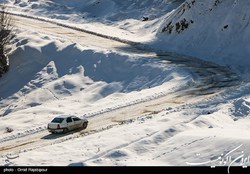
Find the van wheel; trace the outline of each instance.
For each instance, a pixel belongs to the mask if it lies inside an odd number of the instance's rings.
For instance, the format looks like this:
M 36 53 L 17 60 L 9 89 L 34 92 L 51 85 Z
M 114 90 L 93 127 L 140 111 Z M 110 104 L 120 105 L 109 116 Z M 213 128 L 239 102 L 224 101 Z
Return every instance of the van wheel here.
M 83 129 L 86 129 L 88 124 L 88 122 L 84 122 L 83 125 Z
M 63 129 L 63 133 L 65 133 L 69 131 L 67 130 L 69 129 L 65 128 Z

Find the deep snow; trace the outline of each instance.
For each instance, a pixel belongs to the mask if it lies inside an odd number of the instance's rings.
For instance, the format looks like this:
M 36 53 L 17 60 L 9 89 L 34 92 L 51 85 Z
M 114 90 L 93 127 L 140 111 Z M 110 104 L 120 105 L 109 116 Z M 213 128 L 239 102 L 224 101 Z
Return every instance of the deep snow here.
M 128 49 L 118 49 L 111 44 L 103 47 L 93 46 L 89 47 L 78 40 L 71 40 L 67 37 L 58 39 L 59 35 L 39 30 L 28 26 L 23 26 L 16 30 L 17 36 L 13 41 L 13 50 L 10 54 L 11 69 L 0 81 L 0 123 L 0 136 L 1 150 L 0 165 L 81 165 L 90 165 L 94 166 L 105 165 L 117 166 L 126 165 L 176 165 L 180 166 L 200 163 L 217 159 L 222 155 L 222 159 L 226 159 L 225 154 L 238 147 L 231 155 L 233 160 L 244 152 L 245 157 L 250 156 L 249 145 L 249 121 L 250 107 L 249 60 L 249 2 L 245 0 L 210 1 L 200 0 L 187 0 L 184 4 L 180 5 L 183 1 L 142 1 L 138 0 L 132 1 L 104 0 L 106 1 L 54 0 L 49 1 L 41 0 L 6 0 L 10 12 L 34 15 L 92 31 L 133 41 L 145 42 L 152 48 L 166 52 L 171 52 L 193 56 L 227 66 L 238 73 L 240 82 L 235 86 L 220 86 L 211 94 L 206 93 L 199 95 L 199 86 L 195 86 L 205 80 L 212 79 L 211 86 L 208 81 L 208 87 L 214 88 L 214 83 L 229 79 L 217 79 L 211 67 L 212 71 L 208 74 L 196 67 L 186 67 L 185 63 L 174 64 L 168 61 L 154 59 L 150 56 L 136 54 Z M 55 115 L 73 113 L 80 116 L 85 116 L 93 121 L 88 130 L 54 138 L 46 133 L 46 123 L 51 120 Z M 31 144 L 15 151 L 4 151 L 4 147 L 11 147 L 23 139 Z M 193 85 L 197 93 L 186 94 L 184 89 L 192 89 Z M 36 147 L 29 138 L 34 136 L 34 141 L 42 142 L 40 146 Z M 204 165 L 230 165 L 220 161 Z M 6 133 L 5 127 L 13 128 L 13 133 Z M 176 23 L 181 21 L 184 25 L 183 31 Z M 214 76 L 216 78 L 204 78 L 204 76 Z M 233 165 L 243 165 L 238 161 Z M 201 91 L 204 86 L 200 86 Z
M 86 108 L 91 108 L 92 104 L 96 105 L 99 101 L 108 104 L 110 100 L 101 100 L 112 94 L 121 94 L 120 99 L 123 93 L 129 93 L 155 87 L 155 91 L 139 93 L 140 98 L 145 98 L 149 95 L 155 95 L 160 92 L 156 91 L 157 87 L 165 82 L 177 81 L 179 77 L 185 79 L 188 74 L 171 64 L 167 65 L 162 61 L 154 59 L 135 56 L 122 55 L 116 52 L 106 52 L 95 50 L 90 50 L 74 43 L 66 43 L 56 42 L 32 32 L 27 31 L 19 34 L 13 42 L 16 47 L 11 54 L 10 61 L 11 67 L 9 72 L 0 80 L 1 92 L 1 115 L 7 124 L 1 124 L 1 132 L 6 127 L 14 127 L 11 125 L 21 118 L 21 124 L 17 127 L 29 128 L 31 124 L 40 124 L 41 120 L 35 119 L 37 114 L 51 118 L 56 114 L 65 113 L 68 107 L 67 113 L 72 113 L 83 114 Z M 67 104 L 63 104 L 64 99 L 71 102 Z M 50 106 L 53 102 L 58 106 Z M 132 100 L 136 100 L 136 94 L 133 98 Z M 43 124 L 49 120 L 44 120 Z M 45 111 L 44 106 L 48 107 Z M 64 111 L 60 110 L 64 107 Z M 33 109 L 36 109 L 35 113 Z
M 123 2 L 118 0 L 95 0 L 87 1 L 74 0 L 70 1 L 64 0 L 60 1 L 54 0 L 46 1 L 36 0 L 38 1 L 18 0 L 3 0 L 10 7 L 9 10 L 17 13 L 30 14 L 51 19 L 100 33 L 138 42 L 146 42 L 152 48 L 159 51 L 172 52 L 192 56 L 211 61 L 227 66 L 239 73 L 246 79 L 249 80 L 249 74 L 250 70 L 249 59 L 250 52 L 249 43 L 250 30 L 249 26 L 250 16 L 250 4 L 248 0 L 227 0 L 229 1 L 215 0 L 163 0 L 144 0 L 146 1 L 136 0 Z
M 247 0 L 222 0 L 218 1 L 210 0 L 201 0 L 197 1 L 193 0 L 188 0 L 169 15 L 167 14 L 157 32 L 157 39 L 151 44 L 154 48 L 166 50 L 172 52 L 176 52 L 197 57 L 228 66 L 239 73 L 247 79 L 249 80 L 250 66 L 250 49 L 249 45 L 250 29 L 250 2 Z

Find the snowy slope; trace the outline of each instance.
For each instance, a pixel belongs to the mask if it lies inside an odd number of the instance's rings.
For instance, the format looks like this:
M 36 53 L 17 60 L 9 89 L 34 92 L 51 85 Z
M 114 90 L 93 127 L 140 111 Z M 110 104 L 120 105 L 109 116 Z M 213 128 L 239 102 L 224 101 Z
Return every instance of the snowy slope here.
M 249 46 L 249 39 L 250 31 L 249 27 L 250 5 L 248 0 L 198 0 L 167 0 L 163 1 L 159 0 L 145 0 L 147 1 L 136 0 L 123 2 L 118 0 L 99 0 L 85 1 L 75 0 L 69 1 L 65 0 L 61 1 L 53 0 L 49 1 L 41 0 L 30 1 L 26 0 L 4 0 L 10 8 L 8 9 L 17 13 L 30 14 L 55 20 L 107 35 L 111 35 L 133 41 L 140 42 L 146 42 L 156 50 L 160 50 L 166 52 L 173 52 L 192 56 L 211 61 L 230 67 L 235 71 L 241 74 L 242 77 L 249 79 Z
M 136 19 L 140 20 L 144 17 L 148 17 L 150 21 L 151 20 L 156 18 L 174 9 L 180 5 L 185 0 L 167 0 L 163 1 L 159 0 L 147 0 L 143 1 L 139 0 L 130 0 L 125 2 L 117 0 L 70 0 L 72 1 L 64 0 L 34 0 L 30 1 L 26 0 L 6 0 L 4 1 L 14 5 L 13 7 L 21 7 L 22 11 L 27 11 L 48 17 L 53 18 L 71 20 L 76 19 L 79 23 L 79 17 L 84 18 L 88 18 L 85 20 L 99 20 L 102 22 L 106 22 L 103 20 L 118 21 L 129 19 Z
M 249 79 L 250 65 L 250 43 L 248 38 L 250 37 L 250 2 L 247 0 L 188 0 L 184 3 L 164 19 L 158 31 L 156 40 L 152 44 L 155 48 L 165 50 L 172 52 L 176 52 L 197 57 L 229 66 Z
M 70 1 L 64 0 L 60 1 L 54 0 L 37 0 L 33 1 L 23 0 L 0 0 L 6 3 L 9 8 L 9 11 L 28 15 L 33 15 L 58 21 L 76 26 L 89 30 L 108 35 L 124 38 L 138 42 L 147 40 L 154 37 L 154 33 L 159 26 L 159 18 L 179 6 L 185 0 L 153 0 L 155 1 L 149 0 L 143 1 L 139 0 L 127 1 L 125 2 L 117 0 L 90 0 L 92 1 L 84 0 L 74 0 Z
M 45 123 L 56 114 L 63 113 L 71 113 L 73 108 L 75 113 L 83 115 L 85 110 L 90 110 L 93 103 L 95 106 L 98 101 L 109 103 L 111 102 L 108 100 L 101 101 L 111 94 L 127 93 L 155 87 L 161 85 L 165 82 L 174 81 L 179 77 L 184 77 L 188 75 L 179 68 L 172 65 L 167 66 L 159 60 L 150 59 L 142 57 L 124 55 L 111 51 L 93 50 L 74 43 L 67 42 L 53 41 L 48 37 L 28 31 L 19 34 L 12 43 L 16 46 L 11 54 L 10 61 L 11 66 L 9 72 L 1 78 L 0 85 L 0 108 L 1 106 L 0 116 L 7 116 L 3 119 L 9 123 L 0 125 L 1 132 L 5 132 L 5 127 L 11 126 L 11 124 L 15 124 L 15 120 L 19 119 L 21 115 L 26 115 L 21 124 L 15 126 L 18 131 L 19 128 L 28 128 L 30 124 L 39 124 L 42 120 L 36 120 L 37 114 L 47 117 L 42 122 Z M 155 89 L 142 95 L 140 98 L 145 98 L 150 95 L 160 92 Z M 63 100 L 68 100 L 71 104 L 63 104 Z M 137 93 L 132 100 L 136 100 Z M 63 106 L 64 111 L 60 111 Z M 49 107 L 45 110 L 44 111 L 44 107 Z
M 238 72 L 247 81 L 243 81 L 226 68 L 207 62 L 168 56 L 161 59 L 134 49 L 123 43 L 112 43 L 108 40 L 94 39 L 76 31 L 37 21 L 27 24 L 19 19 L 16 38 L 12 40 L 12 51 L 10 55 L 11 70 L 0 79 L 0 165 L 9 166 L 14 165 L 57 166 L 102 166 L 153 165 L 157 166 L 180 165 L 197 165 L 203 162 L 209 162 L 202 165 L 230 165 L 219 160 L 211 163 L 214 159 L 227 159 L 226 154 L 236 148 L 231 155 L 234 160 L 244 152 L 244 157 L 250 156 L 249 131 L 250 99 L 249 66 L 248 31 L 249 4 L 247 0 L 208 0 L 189 0 L 185 1 L 177 0 L 145 0 L 124 1 L 116 0 L 71 0 L 5 0 L 11 12 L 52 19 L 60 23 L 65 23 L 96 32 L 129 40 L 145 42 L 157 50 L 186 54 L 229 66 Z M 46 125 L 55 115 L 72 113 L 89 119 L 90 123 L 87 130 L 69 133 L 65 135 L 50 135 L 46 130 Z M 14 132 L 6 133 L 6 127 L 12 128 Z M 184 28 L 176 27 L 181 20 Z M 232 165 L 244 165 L 238 161 Z M 250 165 L 248 160 L 245 165 Z

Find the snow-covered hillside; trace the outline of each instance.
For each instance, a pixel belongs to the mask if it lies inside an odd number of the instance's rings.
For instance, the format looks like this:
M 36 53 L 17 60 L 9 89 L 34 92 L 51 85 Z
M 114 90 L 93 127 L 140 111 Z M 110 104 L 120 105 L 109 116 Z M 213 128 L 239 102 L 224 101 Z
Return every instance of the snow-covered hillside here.
M 152 48 L 166 52 L 173 52 L 192 56 L 211 61 L 230 67 L 235 71 L 241 74 L 244 78 L 249 79 L 250 66 L 249 61 L 250 50 L 249 45 L 250 28 L 249 24 L 250 18 L 250 5 L 248 0 L 166 0 L 147 0 L 143 1 L 139 0 L 128 1 L 110 0 L 93 0 L 89 1 L 81 0 L 74 0 L 70 1 L 64 0 L 42 0 L 3 0 L 10 7 L 10 11 L 13 11 L 17 13 L 30 14 L 76 25 L 81 28 L 93 31 L 107 35 L 111 35 L 139 42 L 147 42 Z
M 66 0 L 31 0 L 33 1 L 25 0 L 0 0 L 6 3 L 9 8 L 9 11 L 16 13 L 27 14 L 31 14 L 40 17 L 47 18 L 64 23 L 70 24 L 75 26 L 107 35 L 110 35 L 124 38 L 138 42 L 147 40 L 154 37 L 156 31 L 159 26 L 159 18 L 169 12 L 178 7 L 185 0 L 147 0 L 143 1 L 139 0 L 126 1 L 126 2 L 118 0 L 74 0 L 70 1 Z
M 155 48 L 165 50 L 172 52 L 176 52 L 197 57 L 229 66 L 241 73 L 245 75 L 245 77 L 249 79 L 250 67 L 250 43 L 248 38 L 250 38 L 250 1 L 246 0 L 188 0 L 169 15 L 166 16 L 159 28 L 156 41 L 152 44 Z
M 19 16 L 14 16 L 16 37 L 12 39 L 10 58 L 10 70 L 0 80 L 0 165 L 9 166 L 15 165 L 76 166 L 94 166 L 109 165 L 113 166 L 142 165 L 164 166 L 169 165 L 230 165 L 223 160 L 229 159 L 228 152 L 234 160 L 244 152 L 244 157 L 250 156 L 249 131 L 250 121 L 250 85 L 249 81 L 250 63 L 249 41 L 250 3 L 246 0 L 130 0 L 126 1 L 114 0 L 0 0 L 8 5 L 8 11 Z M 47 123 L 54 117 L 61 114 L 75 114 L 80 117 L 85 117 L 90 121 L 87 129 L 60 135 L 52 135 L 46 129 Z M 142 43 L 137 48 L 127 40 Z M 239 160 L 232 165 L 243 165 Z M 92 34 L 84 32 L 80 29 L 91 31 Z M 245 160 L 246 164 L 250 166 L 250 162 Z
M 62 19 L 69 20 L 77 20 L 79 23 L 79 18 L 86 18 L 86 20 L 96 20 L 101 22 L 105 22 L 105 20 L 114 21 L 120 21 L 128 19 L 135 19 L 140 20 L 145 19 L 142 17 L 147 17 L 151 20 L 157 18 L 166 13 L 171 11 L 179 6 L 185 0 L 147 0 L 143 1 L 139 0 L 131 0 L 124 2 L 125 1 L 113 0 L 70 0 L 72 1 L 64 0 L 4 0 L 11 5 L 16 8 L 21 7 L 21 11 L 28 11 L 37 14 L 52 18 Z

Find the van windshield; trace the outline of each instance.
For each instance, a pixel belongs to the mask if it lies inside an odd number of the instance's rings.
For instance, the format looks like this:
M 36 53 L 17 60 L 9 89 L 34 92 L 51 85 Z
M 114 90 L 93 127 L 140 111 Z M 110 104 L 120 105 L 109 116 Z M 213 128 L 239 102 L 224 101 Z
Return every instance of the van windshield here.
M 65 119 L 61 118 L 55 118 L 50 122 L 55 123 L 63 123 L 61 122 Z

